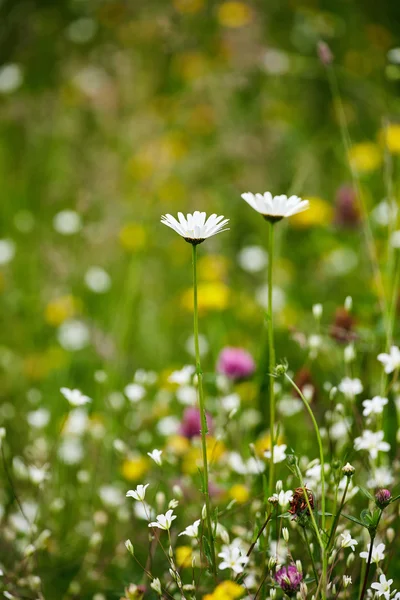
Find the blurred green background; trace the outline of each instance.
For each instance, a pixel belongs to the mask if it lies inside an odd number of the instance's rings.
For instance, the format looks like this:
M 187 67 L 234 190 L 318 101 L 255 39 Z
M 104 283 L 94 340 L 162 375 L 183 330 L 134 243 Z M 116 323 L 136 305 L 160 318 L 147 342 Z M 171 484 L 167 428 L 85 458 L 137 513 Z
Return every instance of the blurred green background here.
M 118 418 L 110 419 L 103 397 L 125 385 L 139 367 L 163 372 L 193 361 L 190 247 L 159 222 L 161 214 L 202 210 L 230 217 L 230 231 L 209 241 L 199 249 L 201 331 L 205 338 L 204 367 L 211 372 L 220 349 L 226 344 L 245 346 L 261 361 L 265 340 L 262 328 L 266 291 L 266 223 L 239 198 L 244 191 L 294 194 L 310 199 L 312 208 L 283 224 L 279 231 L 275 282 L 278 358 L 286 356 L 295 370 L 304 364 L 291 337 L 311 327 L 311 305 L 322 301 L 327 329 L 346 296 L 352 295 L 363 349 L 381 350 L 379 336 L 373 340 L 368 328 L 381 332 L 379 309 L 355 202 L 349 160 L 362 185 L 379 251 L 386 243 L 389 208 L 387 198 L 398 193 L 400 142 L 400 4 L 395 1 L 265 1 L 149 0 L 145 2 L 69 1 L 51 2 L 4 0 L 1 4 L 0 59 L 0 170 L 2 184 L 0 210 L 0 356 L 1 424 L 12 429 L 11 447 L 17 455 L 28 426 L 19 415 L 37 402 L 51 410 L 55 433 L 62 419 L 60 386 L 78 387 L 93 398 L 93 413 L 115 438 L 122 434 Z M 348 157 L 343 145 L 338 116 L 326 69 L 316 53 L 319 40 L 328 43 L 352 143 Z M 335 373 L 336 349 L 325 360 L 325 378 Z M 112 458 L 102 464 L 105 479 L 116 469 Z

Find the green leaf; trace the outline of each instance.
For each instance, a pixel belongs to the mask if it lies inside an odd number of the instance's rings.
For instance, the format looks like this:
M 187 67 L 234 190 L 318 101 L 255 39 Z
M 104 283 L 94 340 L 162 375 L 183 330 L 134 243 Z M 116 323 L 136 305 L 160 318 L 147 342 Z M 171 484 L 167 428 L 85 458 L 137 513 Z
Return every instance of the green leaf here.
M 204 535 L 203 534 L 202 540 L 203 546 L 203 550 L 209 564 L 210 570 L 213 564 L 211 550 L 209 542 L 206 536 Z
M 359 485 L 359 490 L 370 500 L 374 501 L 374 499 L 370 492 L 365 488 L 360 486 Z
M 362 522 L 368 526 L 372 524 L 373 522 L 373 518 L 369 510 L 367 509 L 365 509 L 361 512 L 360 517 L 362 521 Z
M 356 523 L 364 527 L 366 527 L 366 524 L 358 519 L 350 515 L 346 515 L 346 514 L 342 512 L 341 515 L 347 519 Z

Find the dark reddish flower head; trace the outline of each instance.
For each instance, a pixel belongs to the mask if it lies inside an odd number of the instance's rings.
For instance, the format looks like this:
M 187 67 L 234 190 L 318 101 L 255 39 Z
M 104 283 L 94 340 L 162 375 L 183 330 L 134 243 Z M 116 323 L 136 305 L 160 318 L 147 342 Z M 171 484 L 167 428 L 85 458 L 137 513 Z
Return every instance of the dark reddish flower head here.
M 229 347 L 225 347 L 220 354 L 217 363 L 217 371 L 231 379 L 238 380 L 245 379 L 251 376 L 255 370 L 255 363 L 253 358 L 249 352 L 241 348 Z
M 292 498 L 290 502 L 290 506 L 289 511 L 294 517 L 298 517 L 304 515 L 310 515 L 307 500 L 302 487 L 295 488 L 295 490 Z M 308 498 L 310 506 L 313 511 L 314 508 L 314 498 L 312 492 L 307 488 L 305 488 Z
M 358 337 L 354 330 L 355 320 L 353 316 L 344 307 L 340 307 L 336 310 L 334 322 L 330 328 L 330 336 L 339 342 L 346 343 L 357 340 Z
M 392 497 L 391 492 L 387 489 L 380 489 L 376 492 L 375 496 L 375 500 L 378 507 L 382 509 L 389 505 Z
M 283 591 L 289 595 L 294 594 L 299 590 L 301 581 L 302 581 L 303 577 L 302 575 L 294 565 L 290 565 L 290 566 L 282 568 L 276 572 L 275 577 L 276 581 Z
M 344 184 L 337 190 L 335 201 L 335 212 L 334 221 L 335 225 L 345 228 L 355 228 L 360 225 L 361 219 L 356 193 L 353 187 L 348 184 Z
M 201 418 L 199 409 L 194 407 L 190 407 L 185 409 L 182 422 L 180 428 L 180 433 L 181 435 L 190 439 L 196 436 L 199 436 L 201 431 Z M 210 415 L 206 414 L 208 429 L 212 431 L 212 420 Z

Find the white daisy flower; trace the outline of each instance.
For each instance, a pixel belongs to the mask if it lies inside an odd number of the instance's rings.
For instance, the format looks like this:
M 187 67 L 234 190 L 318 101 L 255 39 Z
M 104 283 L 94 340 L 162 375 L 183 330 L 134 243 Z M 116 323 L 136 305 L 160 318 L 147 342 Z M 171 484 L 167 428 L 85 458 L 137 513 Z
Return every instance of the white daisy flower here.
M 207 219 L 206 212 L 195 211 L 193 214 L 187 214 L 186 219 L 180 211 L 178 214 L 178 220 L 170 214 L 161 217 L 161 222 L 174 230 L 188 242 L 194 245 L 200 244 L 206 239 L 223 231 L 229 230 L 224 226 L 228 223 L 229 219 L 224 219 L 224 217 L 213 214 Z
M 241 195 L 241 196 L 252 208 L 258 212 L 267 220 L 272 222 L 276 222 L 286 217 L 292 216 L 309 208 L 309 200 L 304 200 L 294 195 L 290 196 L 289 198 L 285 195 L 272 196 L 271 192 L 265 192 L 264 194 L 258 193 L 255 194 L 248 192 Z

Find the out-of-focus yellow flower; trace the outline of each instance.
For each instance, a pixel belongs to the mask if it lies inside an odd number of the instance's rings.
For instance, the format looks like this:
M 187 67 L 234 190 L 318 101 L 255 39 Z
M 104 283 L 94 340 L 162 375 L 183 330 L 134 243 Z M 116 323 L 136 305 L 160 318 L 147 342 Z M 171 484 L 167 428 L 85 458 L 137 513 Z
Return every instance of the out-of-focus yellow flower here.
M 269 432 L 261 436 L 254 444 L 255 448 L 255 452 L 258 457 L 264 458 L 264 452 L 270 449 L 271 445 L 271 438 Z M 283 436 L 279 436 L 275 443 L 279 445 L 283 443 Z
M 177 11 L 183 14 L 191 14 L 195 13 L 199 11 L 203 8 L 204 4 L 204 0 L 173 0 L 173 5 Z
M 215 589 L 212 594 L 208 594 L 203 596 L 203 600 L 235 600 L 239 598 L 243 595 L 245 590 L 238 584 L 232 581 L 224 581 L 218 585 Z
M 202 465 L 202 452 L 200 446 L 190 448 L 190 449 L 185 456 L 182 467 L 183 472 L 187 474 L 195 474 Z M 207 450 L 207 459 L 210 464 L 218 462 L 221 457 L 226 453 L 226 447 L 222 442 L 208 435 L 206 440 Z
M 208 70 L 208 62 L 205 56 L 199 52 L 186 52 L 176 56 L 174 63 L 175 70 L 185 81 L 192 81 L 204 76 Z
M 241 484 L 236 484 L 231 487 L 229 491 L 229 495 L 231 498 L 235 500 L 239 503 L 244 503 L 248 501 L 250 495 L 249 491 L 247 487 Z
M 124 249 L 130 252 L 135 252 L 142 249 L 145 246 L 147 239 L 146 231 L 142 224 L 136 223 L 128 223 L 122 227 L 119 233 L 119 240 Z
M 71 295 L 66 295 L 49 302 L 45 309 L 45 318 L 46 322 L 53 326 L 60 326 L 64 321 L 73 317 L 79 312 L 80 304 L 79 300 Z
M 192 561 L 192 548 L 189 546 L 178 546 L 175 551 L 176 553 L 176 564 L 178 569 L 180 568 L 191 567 Z
M 169 177 L 160 184 L 157 190 L 157 193 L 160 200 L 162 202 L 168 203 L 168 212 L 171 212 L 172 207 L 176 206 L 177 208 L 181 207 L 181 204 L 187 194 L 187 189 L 183 183 L 176 177 Z
M 367 173 L 376 170 L 380 165 L 382 161 L 382 158 L 380 150 L 377 144 L 370 142 L 362 142 L 351 147 L 349 151 L 349 160 L 352 167 L 359 173 Z
M 204 255 L 199 258 L 198 263 L 198 274 L 199 280 L 210 281 L 219 281 L 225 278 L 227 274 L 228 265 L 228 261 L 226 257 L 221 256 L 217 255 Z
M 135 180 L 140 181 L 148 180 L 153 174 L 155 170 L 156 166 L 156 161 L 150 149 L 148 148 L 133 156 L 128 162 L 127 165 L 127 170 L 130 176 L 132 176 Z
M 148 471 L 149 467 L 149 461 L 146 457 L 140 456 L 127 459 L 123 462 L 121 469 L 123 477 L 130 481 L 136 481 L 141 479 L 144 474 Z
M 400 123 L 393 123 L 387 125 L 381 132 L 380 136 L 385 147 L 393 154 L 400 154 Z
M 177 434 L 169 437 L 166 442 L 167 449 L 176 455 L 181 456 L 185 454 L 189 450 L 190 446 L 190 441 L 185 437 Z
M 310 202 L 310 210 L 295 214 L 289 220 L 290 224 L 299 228 L 305 228 L 320 225 L 326 225 L 332 222 L 333 214 L 333 208 L 328 202 L 318 197 L 307 197 Z
M 252 19 L 253 14 L 251 8 L 243 2 L 235 1 L 228 1 L 221 4 L 218 10 L 218 19 L 222 26 L 233 28 L 239 28 L 248 24 Z
M 208 311 L 222 311 L 228 307 L 230 298 L 230 290 L 223 282 L 214 282 L 210 283 L 206 282 L 200 282 L 198 286 L 198 304 L 199 310 L 202 314 Z M 191 287 L 182 294 L 181 304 L 187 311 L 193 311 L 193 291 Z

